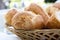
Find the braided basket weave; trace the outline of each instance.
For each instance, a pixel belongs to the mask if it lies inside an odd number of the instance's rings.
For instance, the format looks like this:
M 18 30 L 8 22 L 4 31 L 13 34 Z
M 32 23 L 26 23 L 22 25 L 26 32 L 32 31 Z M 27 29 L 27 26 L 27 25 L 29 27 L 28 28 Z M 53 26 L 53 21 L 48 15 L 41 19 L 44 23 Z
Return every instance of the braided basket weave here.
M 23 40 L 60 40 L 60 29 L 47 29 L 35 30 L 28 31 L 24 30 L 17 30 L 15 29 L 10 26 L 5 25 L 7 26 L 6 27 L 7 29 L 15 34 Z

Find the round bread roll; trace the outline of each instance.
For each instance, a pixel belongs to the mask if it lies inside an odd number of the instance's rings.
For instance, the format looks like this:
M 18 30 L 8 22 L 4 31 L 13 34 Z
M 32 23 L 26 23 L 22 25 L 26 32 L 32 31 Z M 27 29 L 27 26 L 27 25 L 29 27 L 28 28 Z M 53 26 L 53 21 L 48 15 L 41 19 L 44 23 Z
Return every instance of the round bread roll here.
M 28 11 L 23 11 L 19 13 L 18 13 L 15 15 L 14 16 L 12 19 L 12 24 L 15 29 L 19 29 L 30 30 L 37 29 L 41 29 L 43 25 L 43 20 L 41 16 L 40 15 L 38 16 L 32 12 Z
M 10 10 L 9 10 L 5 16 L 6 22 L 8 25 L 11 25 L 11 21 L 13 16 L 17 13 L 17 10 L 16 9 L 12 9 Z
M 60 29 L 60 11 L 56 11 L 51 17 L 48 21 L 47 26 L 49 28 L 56 29 Z
M 41 14 L 44 20 L 45 25 L 46 24 L 48 19 L 49 19 L 49 17 L 47 13 L 41 8 L 43 7 L 41 7 L 36 4 L 32 3 L 29 7 L 25 8 L 26 11 L 31 11 L 38 15 L 39 14 L 40 16 Z

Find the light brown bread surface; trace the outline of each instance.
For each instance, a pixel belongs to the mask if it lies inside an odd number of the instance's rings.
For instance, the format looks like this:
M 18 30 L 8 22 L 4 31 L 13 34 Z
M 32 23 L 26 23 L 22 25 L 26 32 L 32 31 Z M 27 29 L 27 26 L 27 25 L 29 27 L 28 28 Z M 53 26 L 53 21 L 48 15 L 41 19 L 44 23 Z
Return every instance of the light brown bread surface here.
M 48 21 L 47 25 L 49 28 L 56 29 L 60 29 L 60 11 L 58 11 L 54 13 Z
M 15 9 L 10 9 L 6 14 L 5 16 L 6 22 L 8 25 L 11 25 L 11 21 L 13 16 L 17 13 L 17 10 Z
M 43 20 L 41 16 L 39 15 L 37 15 L 31 12 L 27 11 L 22 11 L 24 12 L 17 13 L 12 19 L 12 24 L 14 28 L 19 29 L 30 30 L 37 29 L 41 29 L 43 25 Z
M 52 6 L 50 6 L 46 8 L 46 11 L 51 18 L 52 14 L 56 13 L 54 12 L 60 9 L 57 8 Z
M 49 19 L 49 17 L 47 13 L 43 10 L 43 8 L 38 5 L 34 3 L 30 4 L 30 6 L 25 8 L 25 11 L 31 11 L 38 15 L 39 14 L 40 16 L 41 14 L 44 20 L 44 24 L 46 24 L 48 19 Z

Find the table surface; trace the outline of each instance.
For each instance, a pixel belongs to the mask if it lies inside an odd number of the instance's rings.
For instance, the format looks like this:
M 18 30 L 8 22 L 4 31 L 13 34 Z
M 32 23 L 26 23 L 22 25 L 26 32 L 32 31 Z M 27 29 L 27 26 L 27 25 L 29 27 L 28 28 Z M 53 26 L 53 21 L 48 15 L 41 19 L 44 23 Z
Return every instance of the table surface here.
M 0 40 L 22 40 L 20 38 L 15 35 L 11 35 L 13 34 L 9 35 L 4 33 L 0 33 Z
M 7 9 L 5 10 L 0 10 L 0 40 L 22 40 L 20 38 L 15 35 L 11 33 L 12 34 L 8 34 L 5 29 L 5 22 L 4 17 L 5 13 L 9 10 Z M 8 30 L 8 32 L 9 32 L 9 31 Z

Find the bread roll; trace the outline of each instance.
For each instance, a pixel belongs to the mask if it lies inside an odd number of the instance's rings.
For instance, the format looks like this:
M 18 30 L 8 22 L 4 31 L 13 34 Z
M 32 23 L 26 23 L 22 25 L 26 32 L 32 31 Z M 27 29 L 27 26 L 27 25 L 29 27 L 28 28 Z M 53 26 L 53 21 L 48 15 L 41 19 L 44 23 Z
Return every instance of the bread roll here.
M 41 14 L 44 20 L 44 24 L 46 24 L 48 19 L 49 19 L 49 17 L 47 13 L 41 8 L 43 7 L 41 7 L 36 4 L 32 3 L 29 7 L 25 8 L 26 11 L 31 11 L 38 15 L 39 14 L 40 16 Z
M 13 16 L 17 13 L 17 10 L 16 9 L 12 9 L 10 10 L 9 10 L 5 16 L 6 22 L 8 25 L 11 25 L 11 21 Z
M 28 11 L 23 11 L 21 12 L 16 14 L 12 19 L 12 24 L 15 29 L 20 29 L 29 30 L 38 29 L 42 28 L 43 24 L 43 20 L 41 16 L 40 15 L 38 16 L 32 12 Z
M 49 16 L 51 16 L 53 12 L 54 14 L 56 10 L 60 10 L 60 3 L 58 2 L 59 3 L 55 3 L 47 7 L 46 10 Z
M 46 11 L 50 17 L 53 13 L 56 13 L 54 12 L 58 10 L 58 8 L 51 6 L 50 6 L 46 8 Z
M 47 26 L 49 28 L 56 29 L 60 29 L 60 11 L 56 11 L 51 17 L 48 21 Z

